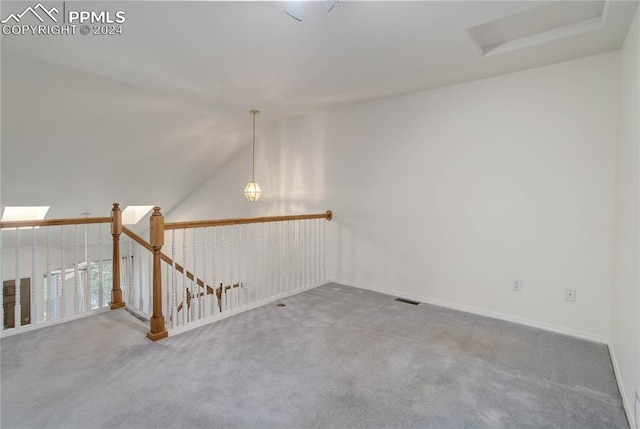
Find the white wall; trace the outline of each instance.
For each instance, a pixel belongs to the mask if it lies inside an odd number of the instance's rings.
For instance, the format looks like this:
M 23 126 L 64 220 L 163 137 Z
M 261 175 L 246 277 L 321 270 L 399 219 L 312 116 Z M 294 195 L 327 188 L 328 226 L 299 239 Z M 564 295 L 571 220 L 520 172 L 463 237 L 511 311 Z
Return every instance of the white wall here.
M 639 13 L 637 12 L 621 53 L 621 103 L 619 127 L 619 138 L 617 150 L 614 239 L 614 270 L 612 290 L 610 346 L 629 421 L 634 421 L 634 410 L 635 392 L 640 386 L 640 363 L 639 344 L 640 338 L 639 299 L 640 274 L 639 270 L 640 254 L 640 237 L 639 233 L 640 211 L 640 178 L 639 174 L 640 138 L 639 124 L 640 72 Z
M 611 277 L 615 138 L 617 132 L 619 53 L 615 52 L 464 84 L 339 109 L 280 122 L 267 130 L 258 130 L 256 177 L 266 194 L 256 206 L 238 202 L 250 173 L 250 152 L 245 151 L 234 162 L 195 191 L 191 197 L 167 216 L 171 221 L 207 213 L 207 217 L 304 212 L 334 210 L 333 242 L 327 244 L 330 276 L 339 281 L 515 319 L 523 319 L 603 341 L 608 338 Z M 565 287 L 577 288 L 577 302 L 571 304 L 563 299 Z M 511 280 L 523 280 L 523 292 L 511 292 Z

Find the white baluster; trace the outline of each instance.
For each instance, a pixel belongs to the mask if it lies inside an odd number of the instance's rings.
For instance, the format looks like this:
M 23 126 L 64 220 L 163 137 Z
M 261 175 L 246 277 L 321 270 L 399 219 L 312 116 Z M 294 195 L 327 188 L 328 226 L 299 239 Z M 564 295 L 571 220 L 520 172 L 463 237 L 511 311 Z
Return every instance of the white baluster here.
M 213 295 L 213 313 L 212 313 L 214 317 L 220 314 L 219 301 L 215 292 Z
M 37 284 L 38 278 L 37 274 L 36 249 L 36 228 L 32 228 L 32 240 L 31 247 L 32 251 L 31 258 L 31 277 L 30 281 L 31 297 L 31 302 L 29 319 L 29 323 L 35 325 L 38 321 L 38 300 L 37 291 L 38 289 Z
M 287 272 L 287 259 L 286 255 L 287 247 L 286 228 L 287 222 L 278 222 L 280 225 L 280 296 L 287 290 L 287 280 L 286 276 Z
M 233 265 L 233 251 L 234 246 L 233 237 L 234 233 L 235 225 L 231 225 L 231 230 L 229 233 L 229 284 L 233 289 L 233 272 L 234 274 Z M 235 304 L 235 300 L 234 303 L 234 310 L 236 309 Z
M 225 292 L 224 287 L 226 279 L 225 278 L 225 227 L 224 224 L 221 228 L 222 237 L 221 248 L 221 259 L 220 268 L 221 272 L 220 276 L 221 280 L 221 285 L 223 288 L 222 293 L 223 291 L 223 300 L 222 298 L 223 304 L 222 311 L 226 311 L 227 307 L 227 301 Z
M 325 273 L 325 242 L 327 233 L 326 232 L 326 228 L 325 226 L 326 222 L 322 222 L 320 223 L 322 230 L 322 243 L 320 255 L 321 260 L 320 265 L 320 274 L 322 278 L 322 282 L 326 280 Z
M 298 225 L 298 221 L 293 221 L 292 254 L 293 258 L 294 270 L 294 290 L 298 289 L 299 285 L 299 255 L 298 238 L 297 229 Z
M 256 296 L 256 302 L 262 301 L 262 292 L 259 288 L 258 280 L 259 268 L 258 260 L 259 256 L 258 226 L 257 224 L 253 224 L 254 228 L 253 255 L 253 284 Z
M 163 280 L 162 286 L 165 293 L 165 296 L 163 300 L 163 314 L 167 314 L 167 315 L 171 314 L 171 303 L 172 291 L 169 286 L 170 282 L 169 281 L 172 277 L 171 265 L 165 263 L 165 276 Z M 168 324 L 168 320 L 164 323 Z
M 147 252 L 148 278 L 148 292 L 147 309 L 145 310 L 146 314 L 151 315 L 153 310 L 151 306 L 153 301 L 153 273 L 152 252 Z
M 268 292 L 266 288 L 266 284 L 264 280 L 264 252 L 264 222 L 256 225 L 259 229 L 258 241 L 258 283 L 262 294 L 261 295 L 262 301 L 265 301 L 268 297 Z
M 304 220 L 298 220 L 298 238 L 297 251 L 298 255 L 299 277 L 299 284 L 298 288 L 301 289 L 304 285 L 304 255 L 305 257 L 304 250 L 304 233 L 303 228 L 304 224 Z
M 211 281 L 211 285 L 213 288 L 213 297 L 214 295 L 213 304 L 213 316 L 220 314 L 220 310 L 217 291 L 216 293 L 218 282 L 218 274 L 216 271 L 216 259 L 218 256 L 218 243 L 216 240 L 216 232 L 217 228 L 213 226 L 213 253 L 211 263 L 212 270 Z
M 176 258 L 176 251 L 175 234 L 175 230 L 172 230 L 172 242 L 171 246 L 172 264 L 172 287 L 171 324 L 172 328 L 178 327 L 178 323 L 177 319 L 178 317 L 177 306 L 177 281 Z
M 322 275 L 321 256 L 322 252 L 321 251 L 321 233 L 322 229 L 323 219 L 319 219 L 317 223 L 316 234 L 316 246 L 317 252 L 316 256 L 317 272 L 317 278 L 318 282 L 322 282 L 324 280 Z
M 144 282 L 143 278 L 142 257 L 143 253 L 145 253 L 143 249 L 139 247 L 138 250 L 138 256 L 137 260 L 138 266 L 138 286 L 137 290 L 138 296 L 138 309 L 142 312 L 144 312 L 144 305 L 143 282 Z
M 319 283 L 323 281 L 323 280 L 320 273 L 320 235 L 321 225 L 323 221 L 323 219 L 317 219 L 316 222 L 316 261 L 315 259 L 316 267 L 316 272 L 317 279 L 315 280 Z
M 237 280 L 239 285 L 241 289 L 240 297 L 241 305 L 243 306 L 247 304 L 246 289 L 244 288 L 243 281 L 242 269 L 243 247 L 242 234 L 243 226 L 244 225 L 240 224 L 238 230 L 239 228 L 238 235 L 238 261 Z
M 77 231 L 77 224 L 74 224 L 74 231 L 73 256 L 74 260 L 73 264 L 74 276 L 74 305 L 73 314 L 78 314 L 80 310 L 79 284 L 78 275 L 79 277 L 77 246 L 78 242 Z
M 20 247 L 19 228 L 15 228 L 15 294 L 14 317 L 14 328 L 18 330 L 21 325 L 22 318 L 21 315 L 21 295 L 20 272 Z
M 238 310 L 240 305 L 240 289 L 238 288 L 233 288 L 234 292 L 234 305 L 236 310 Z
M 275 229 L 277 225 L 276 226 L 272 221 L 269 225 L 270 245 L 271 249 L 269 253 L 270 263 L 270 275 L 272 292 L 272 296 L 274 299 L 277 294 L 276 285 L 276 278 L 275 259 L 276 261 L 275 254 L 276 256 L 275 248 L 276 240 L 274 234 Z
M 282 221 L 282 239 L 283 255 L 282 257 L 283 271 L 282 275 L 283 279 L 283 293 L 288 292 L 289 288 L 289 268 L 288 259 L 289 239 L 288 235 L 289 223 L 288 221 Z
M 292 251 L 294 267 L 294 290 L 298 289 L 300 284 L 299 279 L 300 270 L 299 269 L 299 258 L 298 235 L 298 221 L 293 221 L 293 240 Z
M 85 223 L 84 228 L 84 235 L 83 239 L 84 245 L 84 253 L 85 271 L 85 275 L 80 277 L 83 279 L 82 291 L 83 289 L 82 311 L 86 312 L 90 310 L 90 293 L 89 289 L 90 271 L 90 263 L 89 248 L 88 243 L 90 231 L 90 225 Z
M 102 232 L 100 226 L 96 229 L 98 229 L 98 264 L 99 280 L 98 303 L 98 308 L 102 308 L 104 304 L 103 295 L 104 297 L 103 273 L 102 248 Z
M 197 281 L 197 247 L 196 230 L 194 227 L 193 232 L 193 279 L 191 284 L 192 286 L 192 304 L 193 320 L 196 320 L 200 318 L 199 312 L 200 294 L 199 287 Z
M 307 286 L 308 283 L 307 270 L 308 265 L 307 260 L 308 255 L 307 250 L 307 241 L 306 243 L 307 235 L 307 221 L 303 219 L 300 222 L 300 226 L 302 231 L 301 236 L 301 244 L 302 250 L 301 248 L 302 264 L 302 281 L 301 285 L 303 288 Z
M 129 237 L 128 244 L 128 251 L 126 269 L 127 269 L 126 276 L 126 303 L 131 303 L 134 297 L 132 293 L 134 281 L 133 280 L 134 276 L 133 275 L 133 240 Z
M 315 283 L 314 276 L 313 253 L 314 248 L 313 247 L 313 234 L 314 224 L 315 220 L 308 220 L 307 231 L 307 236 L 308 258 L 308 285 L 310 286 Z
M 311 284 L 311 249 L 310 242 L 311 244 L 311 239 L 309 235 L 310 228 L 309 227 L 309 219 L 305 219 L 304 224 L 304 239 L 305 265 L 305 287 L 312 285 Z
M 204 291 L 203 292 L 204 294 L 202 310 L 202 317 L 206 318 L 210 316 L 211 304 L 210 294 L 208 293 L 207 282 L 208 278 L 207 273 L 208 269 L 207 264 L 207 229 L 203 227 L 203 259 L 202 257 L 203 265 L 203 277 L 202 279 L 204 287 L 203 286 Z
M 186 325 L 189 319 L 188 316 L 190 303 L 188 299 L 187 288 L 186 264 L 187 256 L 187 240 L 186 229 L 183 229 L 183 282 L 183 297 L 182 301 L 183 305 L 182 309 L 183 315 L 183 324 Z
M 282 222 L 277 222 L 275 225 L 276 238 L 277 242 L 276 244 L 277 260 L 277 296 L 281 295 L 283 290 L 282 283 L 283 278 L 282 245 Z
M 47 269 L 47 285 L 46 308 L 46 319 L 47 321 L 52 319 L 53 312 L 52 299 L 52 285 L 51 262 L 51 227 L 47 226 L 46 225 L 47 233 L 46 259 Z
M 60 311 L 60 318 L 66 317 L 66 283 L 65 248 L 64 225 L 61 225 L 60 231 L 61 235 L 61 259 L 60 280 L 58 290 L 58 299 Z

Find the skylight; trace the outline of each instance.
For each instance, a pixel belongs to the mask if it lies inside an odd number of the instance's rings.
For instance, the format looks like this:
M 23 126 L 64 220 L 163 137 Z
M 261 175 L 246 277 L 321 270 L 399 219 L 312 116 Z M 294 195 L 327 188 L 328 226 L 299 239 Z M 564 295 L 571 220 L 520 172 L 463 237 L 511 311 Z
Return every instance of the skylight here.
M 136 224 L 155 206 L 151 205 L 129 206 L 124 209 L 122 213 L 122 223 L 126 225 L 131 225 Z
M 525 48 L 554 40 L 566 38 L 579 34 L 600 29 L 603 25 L 606 12 L 606 2 L 602 0 L 596 1 L 562 1 L 550 2 L 526 11 L 489 22 L 468 29 L 469 33 L 484 56 L 498 54 Z
M 16 206 L 12 207 L 8 206 L 4 208 L 2 219 L 3 222 L 14 221 L 37 220 L 43 220 L 46 216 L 51 206 Z

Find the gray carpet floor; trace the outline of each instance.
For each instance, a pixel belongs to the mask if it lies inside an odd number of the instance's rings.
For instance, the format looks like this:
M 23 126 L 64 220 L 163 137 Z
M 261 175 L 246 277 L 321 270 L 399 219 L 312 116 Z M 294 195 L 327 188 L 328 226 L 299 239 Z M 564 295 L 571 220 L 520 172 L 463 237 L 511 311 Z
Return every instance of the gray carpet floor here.
M 535 329 L 424 304 L 415 306 L 394 301 L 390 296 L 334 284 L 330 284 L 282 300 L 286 307 L 268 305 L 152 344 L 144 337 L 146 326 L 125 311 L 118 310 L 1 340 L 1 428 L 86 428 L 107 427 L 140 428 L 628 428 L 606 346 Z

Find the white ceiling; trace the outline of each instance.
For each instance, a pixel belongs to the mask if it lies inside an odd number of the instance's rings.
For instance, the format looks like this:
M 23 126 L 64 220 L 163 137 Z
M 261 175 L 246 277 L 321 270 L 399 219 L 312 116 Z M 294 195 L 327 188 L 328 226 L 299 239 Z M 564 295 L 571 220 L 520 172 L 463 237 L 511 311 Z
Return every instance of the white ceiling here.
M 308 2 L 303 23 L 286 16 L 282 2 L 67 2 L 77 9 L 126 11 L 122 36 L 3 36 L 1 50 L 2 72 L 2 121 L 1 172 L 3 205 L 52 205 L 48 218 L 108 213 L 110 203 L 161 205 L 165 213 L 251 142 L 251 108 L 263 111 L 258 120 L 258 136 L 272 121 L 317 110 L 498 75 L 620 48 L 638 2 L 606 2 L 600 24 L 578 31 L 555 31 L 553 38 L 538 38 L 498 54 L 488 55 L 473 37 L 474 27 L 486 30 L 484 37 L 504 41 L 505 18 L 515 15 L 516 22 L 532 22 L 531 11 L 549 2 L 502 1 L 354 2 L 342 1 L 328 14 L 321 2 Z M 23 10 L 26 3 L 2 2 L 2 17 Z M 550 29 L 539 20 L 558 20 L 552 16 L 534 19 L 535 28 Z M 584 15 L 594 18 L 593 6 Z

